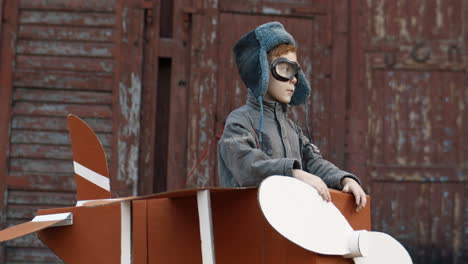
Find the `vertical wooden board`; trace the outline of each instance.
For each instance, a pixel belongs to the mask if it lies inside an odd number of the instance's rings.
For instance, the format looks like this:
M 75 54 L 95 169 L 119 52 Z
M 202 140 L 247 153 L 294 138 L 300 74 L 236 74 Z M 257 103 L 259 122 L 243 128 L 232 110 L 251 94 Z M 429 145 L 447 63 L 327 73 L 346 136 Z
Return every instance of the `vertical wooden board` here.
M 464 183 L 432 183 L 431 190 L 430 202 L 432 206 L 431 215 L 430 243 L 432 247 L 430 256 L 432 263 L 459 263 L 462 256 L 464 225 L 463 212 L 466 208 L 466 203 L 464 200 Z
M 2 48 L 1 51 L 0 78 L 0 82 L 2 89 L 0 89 L 0 169 L 0 193 L 4 193 L 5 189 L 5 179 L 7 175 L 8 153 L 7 151 L 9 143 L 9 129 L 11 109 L 12 81 L 14 50 L 13 46 L 16 42 L 16 38 L 15 34 L 17 26 L 17 22 L 16 22 L 18 13 L 17 8 L 17 4 L 14 0 L 7 3 L 2 2 L 2 22 L 0 25 L 1 31 L 0 40 L 2 41 L 0 44 Z M 0 195 L 0 208 L 4 208 L 4 196 Z
M 408 251 L 414 263 L 428 263 L 431 250 L 430 239 L 430 219 L 431 215 L 430 210 L 431 206 L 430 195 L 430 183 L 413 183 L 407 182 L 403 184 L 396 182 L 372 182 L 372 194 L 373 230 L 387 233 L 399 241 Z
M 136 201 L 132 201 L 132 260 L 134 264 L 148 264 L 148 219 L 147 200 L 138 200 Z
M 408 152 L 407 157 L 407 164 L 409 165 L 416 166 L 424 164 L 428 164 L 431 162 L 429 156 L 431 152 L 430 149 L 432 145 L 430 139 L 431 135 L 430 126 L 431 122 L 430 117 L 431 102 L 430 93 L 431 89 L 427 89 L 430 85 L 430 79 L 425 77 L 425 72 L 416 72 L 410 75 L 412 76 L 406 81 L 408 88 L 408 111 L 406 114 L 408 121 L 408 139 L 407 148 Z
M 187 158 L 187 167 L 192 168 L 196 165 L 202 154 L 210 145 L 215 140 L 216 102 L 217 73 L 219 60 L 218 53 L 218 45 L 219 37 L 218 32 L 219 18 L 217 9 L 208 8 L 203 14 L 193 14 L 192 19 L 192 36 L 201 36 L 192 39 L 191 56 L 190 80 L 191 88 L 189 98 L 190 103 L 189 110 L 189 117 L 190 122 Z M 197 169 L 194 173 L 189 186 L 203 186 L 214 185 L 215 181 L 216 155 L 212 154 L 207 158 L 202 161 Z
M 365 42 L 367 35 L 366 11 L 364 1 L 351 1 L 349 9 L 350 10 L 349 39 L 350 46 L 349 57 L 352 66 L 348 69 L 350 78 L 349 81 L 349 95 L 347 102 L 349 104 L 348 117 L 348 124 L 349 134 L 347 135 L 346 144 L 347 148 L 345 160 L 345 168 L 350 171 L 359 176 L 365 191 L 369 188 L 368 181 L 369 176 L 366 166 L 369 154 L 369 146 L 366 137 L 366 131 L 368 131 L 368 119 L 366 114 L 370 101 L 370 96 L 366 89 L 366 57 L 364 51 Z
M 266 254 L 265 253 L 265 243 L 263 227 L 267 224 L 260 210 L 257 200 L 257 189 L 242 190 L 229 192 L 222 192 L 212 193 L 212 212 L 216 259 L 216 263 L 265 263 Z
M 438 159 L 439 164 L 447 166 L 457 166 L 460 162 L 461 147 L 463 146 L 460 141 L 460 134 L 462 131 L 462 123 L 464 112 L 466 112 L 463 100 L 463 90 L 464 84 L 462 78 L 463 73 L 451 72 L 441 72 L 439 78 L 443 85 L 438 89 L 443 89 L 443 95 L 441 103 L 442 111 L 442 118 L 440 121 L 441 133 L 439 141 L 441 145 L 441 148 Z
M 200 235 L 196 197 L 188 197 L 186 198 L 164 199 L 152 199 L 147 201 L 148 229 L 148 263 L 166 263 L 170 264 L 189 263 L 202 263 Z
M 190 30 L 192 25 L 189 14 L 180 12 L 174 12 L 173 37 L 180 44 L 173 47 L 174 53 L 172 60 L 171 90 L 170 95 L 168 136 L 167 179 L 169 189 L 180 188 L 186 176 L 191 168 L 188 164 L 186 151 L 188 138 L 187 135 L 189 125 L 188 118 L 188 96 L 190 84 L 189 79 L 190 66 L 191 62 L 189 44 L 192 36 Z M 188 5 L 182 1 L 174 1 L 174 10 L 182 10 Z M 213 15 L 211 23 L 213 26 L 217 24 L 217 16 Z M 214 153 L 210 156 L 216 160 L 214 147 L 209 151 Z M 215 178 L 210 185 L 216 185 L 217 180 Z M 174 180 L 174 182 L 169 181 Z
M 384 71 L 375 70 L 370 72 L 370 79 L 367 80 L 368 85 L 369 99 L 369 105 L 367 109 L 368 123 L 368 128 L 367 137 L 369 149 L 369 160 L 371 164 L 378 164 L 384 162 L 384 153 L 380 146 L 384 142 L 386 131 L 384 128 L 384 121 L 382 117 L 384 116 L 384 108 L 383 93 L 379 91 L 378 87 L 382 86 L 378 84 L 383 84 L 384 76 Z M 372 89 L 373 85 L 377 88 Z
M 122 195 L 136 194 L 138 185 L 138 165 L 140 122 L 142 63 L 143 35 L 143 30 L 144 12 L 142 8 L 131 7 L 131 1 L 123 0 L 119 0 L 117 10 L 117 22 L 118 34 L 116 35 L 118 48 L 116 59 L 115 81 L 113 88 L 113 111 L 117 114 L 113 114 L 114 134 L 112 146 L 114 154 L 110 171 L 113 176 L 114 188 Z
M 143 49 L 143 70 L 142 89 L 141 112 L 141 126 L 140 143 L 139 166 L 139 187 L 138 194 L 142 195 L 149 194 L 154 192 L 155 172 L 156 163 L 155 158 L 156 151 L 155 146 L 155 140 L 157 128 L 155 121 L 157 117 L 157 91 L 159 78 L 157 73 L 159 72 L 158 60 L 159 56 L 158 48 L 160 45 L 159 33 L 160 25 L 160 19 L 153 19 L 160 17 L 160 5 L 154 4 L 153 8 L 148 10 L 146 16 L 152 15 L 152 19 L 147 18 L 145 23 L 144 34 L 145 39 Z
M 467 263 L 468 263 L 468 211 L 468 184 L 464 183 L 464 188 L 463 201 L 462 208 L 464 208 L 463 213 L 462 222 L 463 224 L 462 237 L 461 254 L 457 260 L 456 264 Z
M 333 31 L 333 45 L 331 70 L 332 76 L 332 80 L 330 102 L 330 111 L 331 111 L 329 123 L 330 129 L 330 139 L 333 139 L 333 144 L 330 145 L 330 154 L 328 158 L 339 167 L 343 167 L 344 163 L 344 156 L 345 140 L 347 131 L 345 117 L 346 119 L 347 104 L 346 104 L 348 88 L 348 77 L 347 73 L 348 67 L 348 24 L 349 18 L 348 1 L 333 1 L 333 28 L 330 29 Z
M 6 151 L 9 147 L 9 127 L 11 116 L 11 106 L 12 84 L 12 76 L 13 66 L 12 62 L 14 57 L 14 45 L 16 42 L 16 38 L 15 34 L 17 26 L 17 18 L 18 14 L 16 1 L 10 1 L 6 2 L 2 0 L 0 2 L 0 15 L 1 19 L 0 30 L 0 45 L 1 49 L 0 62 L 0 86 L 2 87 L 0 90 L 0 193 L 3 194 L 7 190 L 6 186 L 6 182 L 8 163 L 8 152 Z M 6 211 L 4 195 L 0 195 L 0 227 L 3 228 L 6 223 Z M 0 247 L 0 262 L 5 262 L 7 257 L 3 243 Z

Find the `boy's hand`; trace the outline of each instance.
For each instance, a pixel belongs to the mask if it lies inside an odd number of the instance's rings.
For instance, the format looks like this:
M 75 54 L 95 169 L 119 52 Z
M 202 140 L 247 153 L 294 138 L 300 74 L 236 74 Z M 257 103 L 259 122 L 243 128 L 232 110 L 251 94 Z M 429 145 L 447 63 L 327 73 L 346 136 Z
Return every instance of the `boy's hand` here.
M 299 169 L 293 169 L 293 177 L 294 177 L 306 183 L 315 188 L 325 201 L 329 202 L 331 201 L 331 197 L 328 188 L 321 178 L 319 177 Z
M 348 177 L 345 177 L 341 179 L 341 183 L 343 187 L 342 191 L 347 193 L 351 193 L 354 194 L 356 206 L 357 204 L 356 212 L 358 212 L 364 208 L 367 202 L 366 194 L 365 193 L 359 184 L 353 179 Z

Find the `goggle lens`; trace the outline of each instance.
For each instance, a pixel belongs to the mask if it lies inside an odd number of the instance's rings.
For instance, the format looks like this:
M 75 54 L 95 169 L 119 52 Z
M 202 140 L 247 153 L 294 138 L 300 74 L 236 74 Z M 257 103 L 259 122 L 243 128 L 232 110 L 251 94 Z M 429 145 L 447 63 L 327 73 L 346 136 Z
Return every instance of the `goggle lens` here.
M 271 67 L 272 74 L 275 79 L 282 81 L 289 81 L 294 79 L 294 77 L 298 78 L 298 74 L 300 70 L 301 69 L 299 65 L 295 62 L 290 61 L 284 58 L 278 58 L 272 62 Z

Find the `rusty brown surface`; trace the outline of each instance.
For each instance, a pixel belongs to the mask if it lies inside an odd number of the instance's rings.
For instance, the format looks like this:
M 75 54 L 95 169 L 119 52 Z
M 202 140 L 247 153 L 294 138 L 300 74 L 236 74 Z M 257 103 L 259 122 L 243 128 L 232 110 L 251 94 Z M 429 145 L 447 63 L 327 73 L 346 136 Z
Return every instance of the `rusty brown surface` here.
M 215 1 L 200 1 L 196 3 L 195 9 L 204 12 L 197 12 L 192 15 L 192 36 L 201 36 L 191 39 L 191 54 L 190 77 L 189 82 L 191 87 L 189 98 L 189 110 L 188 119 L 190 123 L 188 131 L 187 164 L 187 168 L 191 169 L 194 167 L 205 149 L 215 140 L 216 104 L 216 96 L 217 76 L 216 72 L 219 62 L 217 41 L 218 37 L 219 17 L 218 12 Z M 206 159 L 201 162 L 187 186 L 206 186 L 215 185 L 216 157 L 211 150 L 211 155 Z
M 116 51 L 118 55 L 116 57 L 115 81 L 113 87 L 113 110 L 115 114 L 113 116 L 113 136 L 112 146 L 114 154 L 111 164 L 110 172 L 113 182 L 113 186 L 112 190 L 119 195 L 124 196 L 137 193 L 138 183 L 138 166 L 140 123 L 141 94 L 142 72 L 143 26 L 144 13 L 142 9 L 131 5 L 131 1 L 118 0 L 117 3 L 117 11 L 116 27 L 119 31 L 116 35 Z
M 466 150 L 467 120 L 466 110 L 467 98 L 466 61 L 467 36 L 466 17 L 468 8 L 467 1 L 374 1 L 362 2 L 363 19 L 357 22 L 362 30 L 355 48 L 358 60 L 365 63 L 362 68 L 366 73 L 356 72 L 356 83 L 352 89 L 354 96 L 351 101 L 355 112 L 367 116 L 367 138 L 366 153 L 361 152 L 358 162 L 366 161 L 367 181 L 370 185 L 370 193 L 374 198 L 373 211 L 374 229 L 386 231 L 401 241 L 408 248 L 415 263 L 463 263 L 467 261 L 466 246 L 467 237 L 466 226 L 467 207 L 462 197 L 466 196 L 467 182 Z M 360 133 L 365 130 L 354 127 L 354 137 L 363 143 Z M 358 106 L 356 98 L 363 98 L 367 105 L 367 109 Z M 357 143 L 351 151 L 359 152 Z M 364 85 L 368 91 L 356 86 Z
M 158 74 L 159 70 L 158 65 L 158 59 L 160 20 L 158 19 L 160 11 L 160 6 L 153 2 L 153 6 L 146 9 L 144 38 L 145 40 L 143 49 L 144 57 L 143 78 L 142 82 L 141 117 L 140 145 L 138 194 L 143 195 L 154 193 L 154 184 L 157 180 L 154 174 L 154 170 L 157 165 L 155 162 L 155 140 L 157 127 L 156 126 L 157 92 Z M 165 176 L 163 176 L 165 182 Z

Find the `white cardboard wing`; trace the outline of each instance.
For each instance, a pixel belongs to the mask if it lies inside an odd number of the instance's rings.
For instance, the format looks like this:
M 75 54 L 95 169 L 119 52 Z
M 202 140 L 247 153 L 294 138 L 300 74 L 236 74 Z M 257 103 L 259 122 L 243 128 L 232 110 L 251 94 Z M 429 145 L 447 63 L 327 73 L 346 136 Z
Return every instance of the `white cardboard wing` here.
M 354 259 L 355 263 L 362 264 L 382 264 L 391 263 L 408 264 L 413 263 L 404 247 L 389 235 L 377 232 L 354 231 L 340 211 L 330 202 L 325 202 L 315 189 L 309 185 L 292 177 L 278 176 L 271 176 L 263 181 L 259 186 L 258 197 L 261 209 L 265 217 L 275 230 L 292 242 L 306 249 L 320 254 L 333 255 L 340 255 Z

